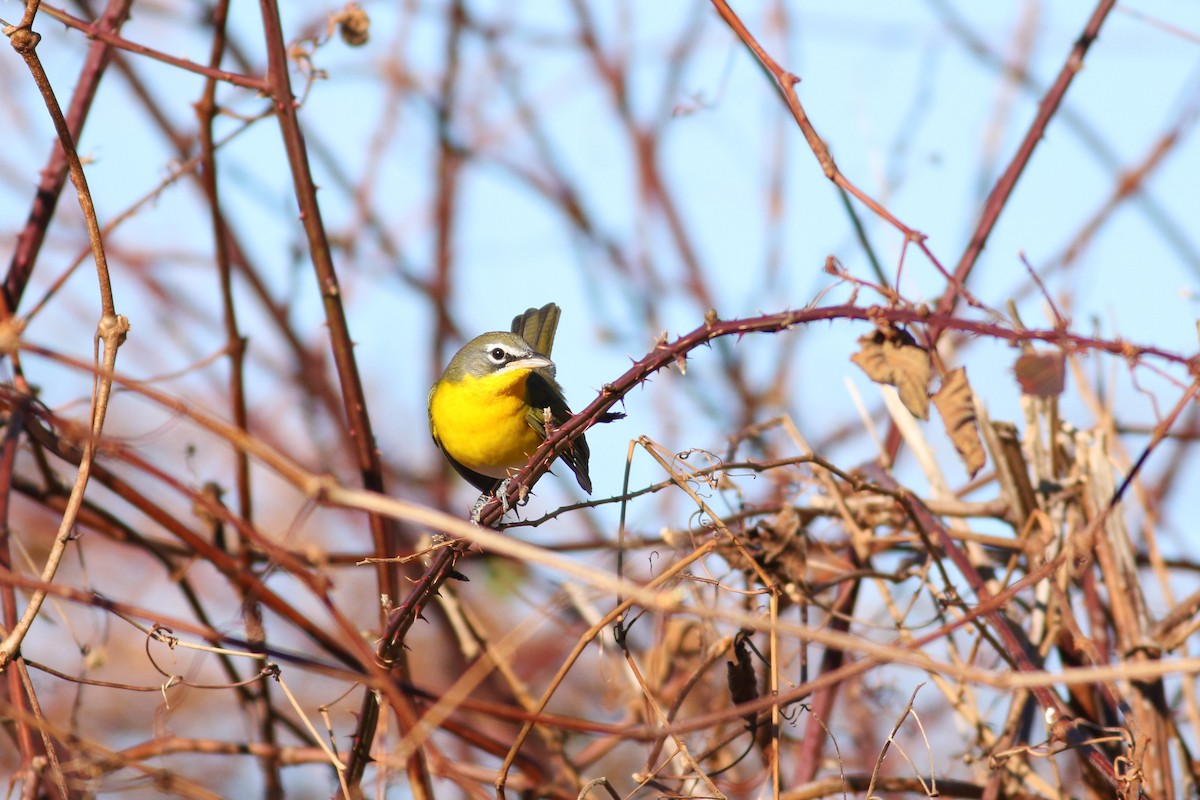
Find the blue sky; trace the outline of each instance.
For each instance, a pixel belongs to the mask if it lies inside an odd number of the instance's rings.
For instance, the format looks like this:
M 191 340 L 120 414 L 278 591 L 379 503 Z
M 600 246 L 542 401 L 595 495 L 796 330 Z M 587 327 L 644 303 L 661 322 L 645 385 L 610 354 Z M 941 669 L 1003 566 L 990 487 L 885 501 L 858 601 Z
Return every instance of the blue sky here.
M 744 3 L 735 8 L 773 54 L 801 78 L 799 96 L 847 177 L 928 238 L 931 250 L 949 267 L 957 260 L 986 190 L 1008 159 L 1091 9 L 1088 3 L 956 5 L 951 13 L 993 52 L 985 58 L 969 50 L 935 3 L 843 4 L 788 4 L 788 36 L 770 21 L 770 4 Z M 677 111 L 662 126 L 659 162 L 714 290 L 720 315 L 730 317 L 805 305 L 832 283 L 821 266 L 833 254 L 854 274 L 870 275 L 836 193 L 822 175 L 764 75 L 710 9 L 683 2 L 601 5 L 592 11 L 604 49 L 628 57 L 632 114 L 644 125 L 664 102 Z M 463 171 L 456 231 L 453 307 L 463 336 L 504 325 L 515 311 L 553 299 L 566 309 L 557 348 L 561 377 L 577 407 L 650 346 L 657 331 L 644 324 L 646 286 L 615 280 L 605 254 L 567 229 L 557 209 L 512 178 L 511 166 L 544 173 L 541 155 L 521 126 L 478 37 L 467 36 L 460 56 L 463 72 L 456 135 L 479 154 Z M 1041 266 L 1059 253 L 1112 192 L 1117 171 L 1138 163 L 1197 91 L 1199 10 L 1187 3 L 1161 8 L 1131 4 L 1113 13 L 1001 220 L 970 286 L 997 309 L 1026 281 L 1020 255 Z M 371 176 L 369 203 L 417 276 L 428 276 L 433 240 L 429 222 L 435 149 L 430 102 L 442 64 L 443 19 L 432 5 L 410 14 L 389 3 L 364 3 L 374 22 L 369 46 L 354 50 L 334 41 L 317 51 L 312 62 L 326 73 L 306 98 L 301 117 L 312 142 L 326 148 L 355 183 Z M 576 24 L 565 5 L 473 5 L 479 19 L 512 27 L 500 50 L 536 107 L 553 151 L 605 234 L 667 282 L 651 302 L 657 326 L 679 333 L 697 324 L 704 310 L 677 289 L 682 270 L 665 225 L 639 201 L 628 136 L 615 119 L 610 95 L 570 43 Z M 1186 126 L 1183 140 L 1146 184 L 1150 201 L 1124 203 L 1072 268 L 1047 280 L 1078 326 L 1185 351 L 1195 347 L 1194 320 L 1196 175 L 1200 153 Z M 333 237 L 354 230 L 354 252 L 338 253 L 359 356 L 380 420 L 380 445 L 403 460 L 431 458 L 427 445 L 405 446 L 423 422 L 424 391 L 434 366 L 426 361 L 429 313 L 370 235 L 352 227 L 359 213 L 318 157 L 314 159 L 324 217 Z M 323 337 L 322 315 L 307 268 L 276 125 L 267 119 L 253 124 L 221 153 L 224 195 L 248 247 L 309 342 Z M 186 325 L 145 298 L 135 279 L 122 285 L 120 249 L 161 251 L 146 268 L 213 314 L 208 226 L 193 186 L 180 182 L 114 235 L 118 301 L 134 323 L 128 364 L 145 342 L 165 370 L 197 356 L 183 347 L 164 358 L 161 338 L 138 333 Z M 111 77 L 81 143 L 103 222 L 156 186 L 174 158 L 128 93 L 127 83 Z M 804 377 L 786 409 L 802 421 L 844 415 L 844 376 L 873 391 L 845 358 L 862 331 L 837 328 L 803 333 Z M 11 137 L 0 201 L 14 231 L 28 203 L 28 185 L 45 149 L 46 122 L 32 113 L 25 124 L 43 135 Z M 137 12 L 125 34 L 201 61 L 207 46 L 178 16 Z M 175 123 L 188 130 L 200 80 L 144 59 L 137 65 Z M 656 434 L 654 415 L 634 415 L 628 424 L 595 434 L 601 491 L 612 491 L 628 433 Z M 70 86 L 82 47 L 78 36 L 48 24 L 42 53 L 58 86 Z M 698 14 L 695 43 L 674 97 L 663 98 L 664 51 Z M 933 298 L 943 288 L 939 275 L 918 257 L 909 257 L 901 288 L 910 299 Z M 900 236 L 859 206 L 869 237 L 890 276 L 895 274 Z M 1006 368 L 971 370 L 1003 416 L 1015 413 Z M 1022 45 L 1034 88 L 1016 86 L 990 60 L 1015 61 Z M 77 216 L 68 204 L 56 243 L 64 257 L 80 245 Z M 234 41 L 253 42 L 258 30 L 255 8 L 235 6 Z M 243 90 L 224 90 L 221 101 L 242 115 L 262 111 L 262 100 Z M 778 351 L 770 343 L 741 344 L 753 368 L 769 373 Z M 781 169 L 785 205 L 775 219 L 769 215 L 764 190 Z M 287 30 L 317 30 L 319 14 L 287 8 Z M 402 70 L 416 90 L 397 102 L 382 77 Z M 1027 325 L 1045 324 L 1041 301 L 1026 294 L 1020 305 Z M 71 283 L 85 309 L 93 283 L 86 270 Z M 70 321 L 48 319 L 29 334 L 48 338 Z M 274 343 L 264 334 L 251 347 L 269 363 Z M 1181 231 L 1185 249 L 1165 243 L 1165 228 Z M 226 118 L 219 127 L 230 132 L 243 123 Z M 253 332 L 256 307 L 244 304 Z
M 617 278 L 608 255 L 569 229 L 555 206 L 512 177 L 514 169 L 545 175 L 543 155 L 522 125 L 478 35 L 464 37 L 454 135 L 476 155 L 463 170 L 455 233 L 452 307 L 462 336 L 504 326 L 516 311 L 554 299 L 566 309 L 556 350 L 562 380 L 577 407 L 649 348 L 660 329 L 679 333 L 697 325 L 705 310 L 679 289 L 683 271 L 666 224 L 640 200 L 630 141 L 590 63 L 571 47 L 577 24 L 566 5 L 478 4 L 476 18 L 510 31 L 497 50 L 538 112 L 547 142 L 592 218 L 650 282 Z M 798 94 L 846 176 L 911 226 L 929 235 L 929 247 L 948 268 L 957 261 L 986 191 L 1006 163 L 1085 20 L 1090 3 L 960 5 L 788 3 L 788 34 L 772 21 L 770 4 L 742 3 L 735 8 L 776 58 L 802 78 Z M 604 52 L 627 59 L 632 115 L 642 126 L 672 107 L 661 127 L 659 163 L 723 317 L 805 306 L 833 283 L 821 268 L 831 254 L 856 275 L 871 275 L 844 210 L 762 72 L 709 8 L 686 2 L 597 5 L 592 13 Z M 357 223 L 361 210 L 319 156 L 313 157 L 325 221 L 336 243 L 352 236 L 354 249 L 337 253 L 360 360 L 386 458 L 419 469 L 434 455 L 422 433 L 426 387 L 436 368 L 428 359 L 428 305 L 399 274 L 430 275 L 435 144 L 432 101 L 442 67 L 443 20 L 435 5 L 405 11 L 391 3 L 364 3 L 373 20 L 373 39 L 361 50 L 331 41 L 312 56 L 325 78 L 315 82 L 300 114 L 314 151 L 325 150 L 354 184 L 370 179 L 366 204 L 404 254 L 399 264 Z M 1129 4 L 1112 13 L 1057 119 L 1050 126 L 971 279 L 972 291 L 998 309 L 1027 281 L 1020 256 L 1041 267 L 1060 253 L 1112 193 L 1118 172 L 1138 164 L 1197 94 L 1200 8 L 1180 3 L 1165 7 Z M 1198 147 L 1185 124 L 1181 140 L 1144 186 L 1147 198 L 1122 204 L 1073 266 L 1046 280 L 1077 328 L 1189 352 L 1194 348 Z M 158 374 L 184 368 L 206 350 L 198 341 L 216 315 L 210 235 L 194 186 L 181 181 L 111 236 L 119 302 L 135 327 L 124 363 L 135 373 Z M 319 345 L 325 333 L 275 124 L 261 119 L 222 150 L 223 195 L 245 243 L 306 341 Z M 103 222 L 158 185 L 175 159 L 116 74 L 107 79 L 81 144 Z M 807 332 L 794 352 L 763 340 L 738 344 L 752 372 L 766 378 L 784 352 L 805 362 L 785 409 L 812 432 L 852 411 L 841 383 L 848 377 L 872 398 L 873 388 L 846 359 L 862 330 L 837 325 Z M 677 448 L 718 446 L 720 424 L 676 431 L 662 405 L 692 402 L 664 376 L 630 400 L 631 420 L 593 435 L 599 491 L 615 491 L 628 437 L 645 433 Z M 0 199 L 11 232 L 21 223 L 50 132 L 42 114 L 11 120 Z M 86 355 L 94 281 L 85 267 L 67 286 L 79 298 L 44 313 L 28 334 Z M 125 35 L 203 61 L 208 44 L 178 15 L 138 9 Z M 139 73 L 181 130 L 189 130 L 200 80 L 165 65 L 140 59 Z M 271 366 L 280 357 L 254 303 L 243 304 L 258 376 L 250 395 L 260 411 L 272 407 Z M 971 360 L 971 375 L 1001 418 L 1019 414 L 1005 354 Z M 41 52 L 58 87 L 70 87 L 83 46 L 79 36 L 48 23 Z M 889 276 L 895 275 L 901 237 L 860 206 L 867 233 Z M 912 300 L 936 298 L 942 278 L 910 253 L 900 288 Z M 664 97 L 665 52 L 691 23 L 693 45 L 674 96 Z M 66 202 L 50 246 L 60 264 L 82 245 L 77 212 Z M 194 310 L 158 306 L 137 277 L 144 271 L 189 300 Z M 255 8 L 235 6 L 234 41 L 251 46 L 259 32 Z M 225 89 L 220 101 L 241 116 L 263 111 L 263 101 L 244 90 Z M 318 10 L 288 7 L 284 26 L 292 33 L 320 30 Z M 1026 292 L 1018 302 L 1027 325 L 1046 324 L 1043 302 Z M 1117 387 L 1131 415 L 1144 420 L 1149 408 L 1125 380 Z M 47 395 L 67 403 L 87 382 L 53 380 Z M 1018 61 L 1027 66 L 1031 85 L 1017 85 L 996 64 Z M 772 217 L 765 191 L 780 172 L 784 206 Z M 412 90 L 401 97 L 387 90 L 386 75 L 401 73 Z M 8 82 L 28 93 L 19 65 L 7 60 Z M 954 26 L 966 28 L 991 50 L 975 53 Z M 690 378 L 705 381 L 706 355 L 697 353 Z M 57 269 L 43 265 L 35 283 L 43 288 Z M 228 117 L 218 127 L 227 134 L 245 123 Z M 217 377 L 191 378 L 211 390 Z M 843 286 L 823 298 L 847 298 Z M 83 322 L 69 342 L 62 333 Z

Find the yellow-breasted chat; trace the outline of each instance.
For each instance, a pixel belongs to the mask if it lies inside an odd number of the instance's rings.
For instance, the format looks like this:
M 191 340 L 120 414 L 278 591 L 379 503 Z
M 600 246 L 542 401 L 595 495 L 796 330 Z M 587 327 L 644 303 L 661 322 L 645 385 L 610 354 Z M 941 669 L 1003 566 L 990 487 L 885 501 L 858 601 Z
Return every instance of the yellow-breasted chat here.
M 549 359 L 561 311 L 553 302 L 538 309 L 531 308 L 513 319 L 511 332 L 495 331 L 476 336 L 457 352 L 429 393 L 428 410 L 432 438 L 453 467 L 467 481 L 485 494 L 493 494 L 503 481 L 526 463 L 547 436 L 547 409 L 552 426 L 561 425 L 572 416 L 560 385 L 556 381 L 556 365 Z M 573 471 L 580 486 L 590 495 L 592 486 L 588 471 L 589 448 L 583 435 L 578 435 L 560 457 Z

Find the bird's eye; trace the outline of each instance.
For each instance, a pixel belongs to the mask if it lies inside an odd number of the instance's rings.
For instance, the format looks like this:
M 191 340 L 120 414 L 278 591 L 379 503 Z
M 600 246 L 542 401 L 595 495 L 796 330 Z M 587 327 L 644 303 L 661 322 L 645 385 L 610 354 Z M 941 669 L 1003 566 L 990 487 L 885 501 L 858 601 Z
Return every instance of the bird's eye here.
M 489 357 L 497 364 L 504 362 L 506 353 L 502 347 L 494 347 L 489 352 Z

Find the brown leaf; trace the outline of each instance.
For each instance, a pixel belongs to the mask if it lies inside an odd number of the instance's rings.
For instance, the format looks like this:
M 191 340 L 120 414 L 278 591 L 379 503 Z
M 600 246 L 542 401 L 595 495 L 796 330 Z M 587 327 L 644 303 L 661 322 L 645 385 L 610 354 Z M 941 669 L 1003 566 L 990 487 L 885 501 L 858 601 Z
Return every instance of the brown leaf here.
M 761 520 L 741 535 L 739 546 L 725 538 L 716 551 L 734 569 L 756 576 L 759 569 L 765 571 L 771 580 L 785 586 L 790 584 L 805 585 L 809 579 L 807 561 L 809 542 L 803 527 L 812 517 L 802 519 L 793 505 L 785 503 L 774 518 Z M 786 594 L 781 597 L 781 601 L 788 599 Z
M 980 438 L 973 395 L 967 379 L 965 368 L 959 366 L 946 375 L 939 390 L 933 395 L 933 402 L 942 418 L 945 429 L 955 448 L 962 458 L 969 473 L 973 478 L 986 462 L 986 454 Z
M 904 405 L 913 415 L 921 419 L 929 419 L 929 399 L 928 388 L 933 374 L 927 351 L 918 345 L 911 335 L 900 329 L 887 329 L 857 339 L 862 349 L 850 357 L 873 381 L 895 386 Z
M 727 685 L 732 703 L 738 705 L 755 700 L 759 695 L 756 678 L 748 644 L 748 640 L 752 631 L 740 630 L 734 637 L 733 645 L 735 661 L 727 661 Z M 751 712 L 744 717 L 751 732 L 755 730 L 757 717 Z
M 1014 371 L 1023 394 L 1039 397 L 1055 397 L 1063 392 L 1065 385 L 1065 357 L 1063 352 L 1059 350 L 1029 352 L 1020 356 L 1015 363 Z

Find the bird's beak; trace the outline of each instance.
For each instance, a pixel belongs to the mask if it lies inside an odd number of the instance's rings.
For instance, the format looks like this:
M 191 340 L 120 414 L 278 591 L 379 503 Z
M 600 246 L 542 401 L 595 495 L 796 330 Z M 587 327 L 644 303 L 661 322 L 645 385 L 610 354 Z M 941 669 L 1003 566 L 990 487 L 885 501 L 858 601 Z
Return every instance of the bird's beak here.
M 554 368 L 554 363 L 547 357 L 535 354 L 531 356 L 510 362 L 504 366 L 504 371 L 515 370 L 537 370 L 547 368 Z

